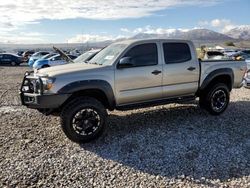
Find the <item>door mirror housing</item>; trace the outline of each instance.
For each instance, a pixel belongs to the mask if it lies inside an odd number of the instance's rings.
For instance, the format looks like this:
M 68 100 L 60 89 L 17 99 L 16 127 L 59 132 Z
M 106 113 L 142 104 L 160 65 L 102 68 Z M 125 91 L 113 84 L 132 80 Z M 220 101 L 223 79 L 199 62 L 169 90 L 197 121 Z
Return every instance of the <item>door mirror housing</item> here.
M 125 68 L 132 67 L 133 66 L 132 59 L 131 57 L 124 57 L 119 60 L 118 68 Z

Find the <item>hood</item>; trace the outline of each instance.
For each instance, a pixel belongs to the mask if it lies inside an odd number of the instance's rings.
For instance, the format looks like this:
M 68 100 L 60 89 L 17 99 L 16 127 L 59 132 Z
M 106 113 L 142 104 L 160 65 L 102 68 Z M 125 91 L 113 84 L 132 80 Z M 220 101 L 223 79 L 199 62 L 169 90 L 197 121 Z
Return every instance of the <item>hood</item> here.
M 50 67 L 38 70 L 37 75 L 45 75 L 52 76 L 64 74 L 75 72 L 83 71 L 86 70 L 90 70 L 94 69 L 103 68 L 103 66 L 93 64 L 77 63 L 72 63 L 68 64 L 57 66 Z

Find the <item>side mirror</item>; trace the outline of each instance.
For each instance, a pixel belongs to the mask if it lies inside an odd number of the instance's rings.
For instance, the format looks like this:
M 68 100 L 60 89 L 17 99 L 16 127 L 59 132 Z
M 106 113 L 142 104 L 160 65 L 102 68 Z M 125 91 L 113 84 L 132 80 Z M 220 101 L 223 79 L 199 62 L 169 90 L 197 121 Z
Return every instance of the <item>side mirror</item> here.
M 132 67 L 133 66 L 132 59 L 131 57 L 124 57 L 119 60 L 118 68 L 125 68 Z

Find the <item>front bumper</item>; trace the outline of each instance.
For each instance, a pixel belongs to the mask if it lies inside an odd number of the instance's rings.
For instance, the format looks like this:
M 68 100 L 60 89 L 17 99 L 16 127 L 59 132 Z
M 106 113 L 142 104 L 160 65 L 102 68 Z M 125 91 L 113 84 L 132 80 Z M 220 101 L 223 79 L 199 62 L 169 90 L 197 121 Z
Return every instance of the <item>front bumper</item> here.
M 32 76 L 33 71 L 29 71 L 31 72 L 26 72 L 19 92 L 21 100 L 21 103 L 29 108 L 38 109 L 54 109 L 58 108 L 69 98 L 71 94 L 45 94 L 43 90 L 43 84 L 41 79 L 37 77 Z
M 55 109 L 60 107 L 70 96 L 69 94 L 63 94 L 57 95 L 59 94 L 47 95 L 34 94 L 28 93 L 24 93 L 20 92 L 20 94 L 22 105 L 24 105 L 28 107 L 28 108 L 39 109 Z

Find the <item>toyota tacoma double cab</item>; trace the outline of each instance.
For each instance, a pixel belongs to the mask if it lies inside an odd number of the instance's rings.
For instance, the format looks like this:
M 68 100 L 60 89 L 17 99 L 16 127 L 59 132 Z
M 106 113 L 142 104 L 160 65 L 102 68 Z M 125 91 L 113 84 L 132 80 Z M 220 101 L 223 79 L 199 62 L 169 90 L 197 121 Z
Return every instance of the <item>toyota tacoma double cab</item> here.
M 201 61 L 197 59 L 196 50 L 192 42 L 184 40 L 149 39 L 145 40 L 130 40 L 114 43 L 103 49 L 92 59 L 86 63 L 75 63 L 41 69 L 34 72 L 27 72 L 24 77 L 20 92 L 22 104 L 30 108 L 36 109 L 47 115 L 52 114 L 60 115 L 62 129 L 68 138 L 73 141 L 78 143 L 87 142 L 96 138 L 103 132 L 106 124 L 107 110 L 127 110 L 131 109 L 194 100 L 199 97 L 200 107 L 205 109 L 213 115 L 218 115 L 225 111 L 229 103 L 230 91 L 234 88 L 240 88 L 243 84 L 243 78 L 246 71 L 246 63 L 243 61 L 217 61 L 215 60 Z

